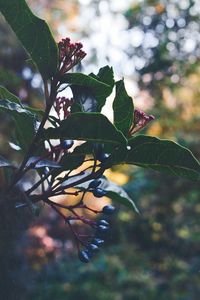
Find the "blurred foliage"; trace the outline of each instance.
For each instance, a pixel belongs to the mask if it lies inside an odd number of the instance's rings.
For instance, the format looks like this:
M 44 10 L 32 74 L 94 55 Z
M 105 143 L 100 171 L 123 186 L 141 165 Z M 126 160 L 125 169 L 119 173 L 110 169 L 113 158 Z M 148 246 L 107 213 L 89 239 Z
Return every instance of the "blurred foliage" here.
M 200 195 L 198 184 L 181 179 L 142 170 L 122 166 L 108 171 L 107 176 L 117 183 L 125 184 L 126 190 L 137 204 L 141 215 L 136 215 L 120 207 L 117 216 L 112 219 L 112 230 L 104 250 L 90 265 L 84 265 L 77 261 L 73 242 L 64 224 L 55 218 L 53 214 L 48 217 L 43 213 L 33 223 L 29 230 L 22 234 L 24 227 L 12 225 L 11 231 L 16 230 L 17 234 L 4 236 L 4 245 L 1 252 L 1 276 L 6 278 L 0 286 L 1 290 L 2 300 L 25 299 L 42 300 L 63 299 L 132 300 L 155 300 L 198 300 L 200 291 L 200 248 L 199 237 Z M 145 98 L 144 106 L 149 107 L 157 118 L 148 129 L 148 134 L 173 138 L 191 149 L 200 158 L 199 144 L 200 84 L 199 14 L 198 1 L 136 1 L 124 14 L 128 24 L 128 31 L 132 37 L 137 30 L 143 37 L 142 43 L 129 45 L 126 50 L 127 57 L 133 61 L 141 60 L 136 66 L 140 94 L 140 98 Z M 4 85 L 12 92 L 22 97 L 26 103 L 38 107 L 42 106 L 42 90 L 40 80 L 35 72 L 35 68 L 26 61 L 26 55 L 2 20 L 0 26 L 1 51 L 0 56 L 0 84 Z M 32 7 L 53 24 L 54 33 L 59 26 L 62 33 L 62 24 L 69 27 L 72 32 L 77 30 L 76 19 L 82 6 L 76 1 L 42 1 L 32 2 Z M 0 128 L 1 154 L 13 155 L 8 143 L 11 125 L 10 120 L 0 117 Z M 87 2 L 97 8 L 103 1 Z M 14 220 L 15 211 L 9 220 Z M 62 23 L 67 15 L 66 24 Z M 16 241 L 21 233 L 20 242 Z M 149 38 L 149 42 L 143 42 Z

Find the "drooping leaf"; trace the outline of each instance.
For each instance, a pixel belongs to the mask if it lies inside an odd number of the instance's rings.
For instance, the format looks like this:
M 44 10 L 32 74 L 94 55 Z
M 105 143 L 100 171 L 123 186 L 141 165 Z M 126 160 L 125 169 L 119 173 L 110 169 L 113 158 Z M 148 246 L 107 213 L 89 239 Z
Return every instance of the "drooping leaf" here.
M 195 180 L 199 179 L 200 175 L 200 164 L 198 161 L 188 149 L 172 141 L 166 140 L 162 140 L 151 136 L 139 135 L 129 140 L 129 144 L 131 148 L 127 153 L 127 155 L 123 162 L 123 163 L 132 164 L 139 166 L 156 170 L 162 172 L 166 172 L 170 174 L 185 177 L 189 179 Z
M 107 192 L 106 197 L 108 197 L 113 200 L 113 201 L 123 205 L 128 208 L 131 209 L 132 209 L 138 213 L 139 213 L 139 212 L 135 204 L 131 198 L 130 198 L 124 190 L 123 193 L 115 192 L 111 190 Z
M 117 128 L 124 133 L 125 136 L 127 136 L 129 130 L 133 122 L 134 107 L 132 99 L 127 93 L 125 87 L 124 82 L 125 81 L 121 80 L 117 82 L 116 83 L 116 95 L 113 103 L 114 117 L 114 123 Z
M 8 91 L 5 87 L 1 86 L 0 87 L 0 100 L 2 99 L 6 99 L 10 101 L 18 104 L 23 108 L 24 108 L 34 114 L 38 116 L 38 117 L 42 117 L 44 113 L 42 110 L 27 106 L 25 107 L 23 106 L 19 98 L 12 93 Z
M 114 85 L 112 68 L 105 67 L 99 70 L 98 75 L 91 74 L 89 75 L 85 75 L 81 73 L 70 73 L 63 75 L 60 79 L 61 83 L 67 83 L 71 86 L 74 96 L 75 101 L 76 101 L 83 106 L 85 111 L 100 111 L 105 103 L 106 99 L 111 93 Z M 90 110 L 86 107 L 92 107 Z M 94 109 L 92 105 L 95 107 Z
M 122 144 L 126 144 L 126 140 L 121 132 L 116 129 L 112 124 L 104 115 L 97 113 L 74 113 L 66 119 L 61 122 L 60 127 L 56 128 L 50 128 L 45 131 L 45 139 L 63 139 L 82 140 L 103 143 L 107 143 L 115 145 Z
M 132 199 L 131 199 L 123 188 L 114 183 L 110 181 L 105 177 L 103 176 L 104 177 L 100 178 L 101 183 L 100 184 L 98 187 L 106 191 L 106 195 L 105 196 L 111 199 L 116 202 L 125 206 L 130 209 L 132 209 L 138 213 L 139 212 L 135 204 Z M 87 189 L 92 180 L 91 180 L 89 181 L 88 181 L 78 185 L 78 187 L 82 188 Z
M 3 167 L 14 167 L 13 164 L 6 159 L 0 155 L 0 168 Z
M 55 73 L 57 68 L 58 62 L 58 51 L 57 46 L 47 25 L 45 21 L 39 18 L 32 13 L 27 4 L 25 0 L 19 0 L 15 1 L 11 0 L 0 0 L 0 9 L 5 18 L 13 30 L 24 47 L 30 55 L 32 59 L 37 66 L 44 79 L 50 79 Z
M 14 102 L 12 102 L 8 100 L 0 100 L 0 111 L 2 111 L 7 113 L 14 119 L 15 123 L 15 127 L 16 137 L 18 141 L 19 145 L 24 152 L 26 152 L 30 143 L 32 139 L 35 134 L 35 128 L 37 121 L 36 116 L 31 113 L 20 105 Z
M 34 156 L 29 158 L 26 164 L 26 167 L 30 167 L 36 169 L 47 167 L 50 168 L 61 168 L 61 165 L 54 161 L 53 161 L 46 159 L 41 159 L 41 157 L 38 157 Z
M 134 210 L 137 212 L 139 212 L 135 204 L 131 198 L 128 195 L 123 188 L 114 183 L 110 181 L 107 178 L 103 177 L 105 178 L 101 178 L 101 184 L 98 186 L 101 188 L 106 191 L 107 191 L 106 196 L 107 197 L 111 198 L 112 200 L 124 205 L 125 206 Z

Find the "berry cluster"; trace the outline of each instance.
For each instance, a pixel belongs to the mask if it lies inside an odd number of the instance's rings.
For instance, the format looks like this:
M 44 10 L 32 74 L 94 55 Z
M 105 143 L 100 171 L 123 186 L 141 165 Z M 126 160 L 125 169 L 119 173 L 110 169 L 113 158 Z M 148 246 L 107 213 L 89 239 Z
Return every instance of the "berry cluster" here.
M 88 263 L 94 256 L 99 250 L 101 246 L 105 243 L 105 237 L 108 232 L 110 226 L 109 222 L 104 219 L 101 219 L 93 224 L 93 227 L 95 227 L 95 236 L 92 238 L 90 243 L 86 243 L 85 248 L 85 249 L 79 251 L 78 255 L 80 260 L 85 263 Z M 114 213 L 115 209 L 112 205 L 107 205 L 103 207 L 102 212 L 105 215 L 111 215 Z
M 96 222 L 92 223 L 91 222 L 91 226 L 95 228 L 95 235 L 92 239 L 91 242 L 86 244 L 86 248 L 83 250 L 79 251 L 79 258 L 81 261 L 86 263 L 90 261 L 93 256 L 98 252 L 100 247 L 104 244 L 105 240 L 104 241 L 105 236 L 109 229 L 110 225 L 105 219 L 102 219 Z M 98 187 L 101 183 L 101 179 L 93 179 L 88 186 L 88 191 L 91 191 L 95 197 L 99 198 L 104 196 L 106 195 L 106 191 Z M 106 216 L 112 215 L 115 211 L 115 208 L 111 205 L 107 205 L 105 206 L 104 206 L 101 212 L 102 213 Z
M 82 49 L 83 45 L 80 43 L 71 43 L 70 39 L 68 38 L 63 39 L 58 43 L 59 55 L 59 59 L 60 65 L 59 72 L 61 75 L 67 72 L 80 62 L 86 55 L 86 54 Z
M 129 130 L 129 135 L 131 136 L 137 132 L 142 129 L 151 121 L 155 119 L 156 118 L 152 115 L 148 115 L 144 112 L 142 110 L 136 109 L 135 108 L 134 115 L 134 121 L 132 125 Z

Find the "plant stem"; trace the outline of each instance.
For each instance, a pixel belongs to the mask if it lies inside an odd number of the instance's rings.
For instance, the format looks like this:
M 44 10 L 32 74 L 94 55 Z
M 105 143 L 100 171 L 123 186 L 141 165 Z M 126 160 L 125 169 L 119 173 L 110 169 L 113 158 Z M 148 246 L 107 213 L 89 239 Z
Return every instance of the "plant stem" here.
M 56 79 L 52 80 L 51 87 L 50 95 L 49 96 L 48 87 L 48 82 L 46 81 L 44 81 L 44 88 L 45 92 L 46 104 L 45 112 L 41 121 L 39 128 L 34 137 L 25 156 L 17 173 L 16 173 L 14 178 L 11 184 L 11 186 L 14 186 L 21 178 L 24 174 L 23 170 L 26 165 L 27 162 L 30 157 L 34 152 L 36 148 L 41 137 L 44 126 L 48 118 L 49 114 L 50 111 L 56 96 L 57 90 L 57 79 L 55 80 Z

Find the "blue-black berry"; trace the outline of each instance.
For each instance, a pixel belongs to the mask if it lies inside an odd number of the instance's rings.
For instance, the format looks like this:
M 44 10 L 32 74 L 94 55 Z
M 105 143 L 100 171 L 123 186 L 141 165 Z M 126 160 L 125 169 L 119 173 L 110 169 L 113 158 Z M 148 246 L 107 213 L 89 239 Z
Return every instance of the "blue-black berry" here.
M 98 246 L 99 247 L 103 245 L 104 244 L 104 240 L 99 238 L 95 238 L 92 242 L 92 244 L 94 244 Z
M 100 161 L 101 162 L 105 162 L 109 156 L 108 154 L 104 152 L 104 144 L 98 144 L 97 142 L 94 146 L 94 148 L 96 159 Z
M 101 225 L 109 227 L 109 223 L 105 220 L 104 219 L 100 220 L 96 223 L 99 225 Z
M 106 233 L 109 229 L 109 227 L 107 226 L 99 225 L 97 228 L 97 232 L 98 234 L 102 234 Z
M 68 150 L 69 149 L 73 146 L 74 142 L 73 140 L 62 140 L 60 144 L 63 149 Z
M 115 211 L 115 207 L 114 207 L 111 205 L 107 205 L 103 207 L 102 213 L 106 215 L 112 215 Z
M 101 180 L 97 179 L 96 179 L 92 181 L 91 181 L 88 187 L 91 188 L 95 189 L 96 188 L 101 184 Z
M 78 255 L 80 260 L 85 263 L 88 263 L 90 260 L 90 253 L 86 250 L 81 250 L 83 251 L 79 251 Z
M 109 154 L 102 152 L 98 153 L 96 156 L 97 160 L 98 160 L 103 163 L 104 162 L 108 159 L 109 155 Z
M 95 253 L 99 251 L 99 247 L 95 244 L 91 243 L 88 247 L 89 252 Z
M 105 196 L 107 192 L 105 190 L 98 188 L 97 188 L 93 190 L 93 195 L 98 198 Z

